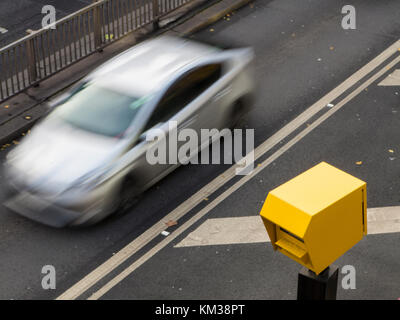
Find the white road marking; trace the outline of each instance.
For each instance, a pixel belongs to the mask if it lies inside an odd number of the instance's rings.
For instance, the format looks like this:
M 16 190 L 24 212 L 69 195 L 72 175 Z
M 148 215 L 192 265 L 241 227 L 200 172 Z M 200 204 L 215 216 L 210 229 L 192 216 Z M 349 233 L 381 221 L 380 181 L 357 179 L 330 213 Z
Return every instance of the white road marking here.
M 227 170 L 185 201 L 174 210 L 102 264 L 57 298 L 58 299 L 76 299 L 112 271 L 119 266 L 160 234 L 165 228 L 165 222 L 170 220 L 177 221 L 185 215 L 192 209 L 234 177 L 237 165 L 234 165 Z M 393 55 L 398 52 L 400 45 L 400 40 L 399 40 L 362 68 L 318 101 L 260 145 L 255 151 L 255 161 L 312 118 L 317 113 L 325 108 L 327 104 L 331 102 L 353 86 L 359 81 L 369 74 Z M 235 184 L 202 210 L 195 216 L 173 233 L 167 238 L 162 241 L 145 254 L 130 267 L 110 282 L 90 298 L 101 297 L 100 293 L 110 289 L 120 279 L 121 279 L 143 263 L 164 246 L 174 239 L 178 234 L 178 230 L 182 232 L 188 227 L 187 223 L 196 221 L 229 195 L 237 189 L 241 185 Z M 253 175 L 247 176 L 242 180 L 246 182 L 258 172 L 260 168 L 256 168 Z M 282 147 L 275 155 L 274 159 L 280 156 L 285 151 Z M 273 158 L 269 157 L 268 162 Z M 331 111 L 336 109 L 332 107 Z
M 222 218 L 209 219 L 207 220 L 174 247 L 176 248 L 198 246 L 221 245 L 251 243 L 261 243 L 270 241 L 261 218 L 258 214 L 257 216 Z
M 393 68 L 396 64 L 400 62 L 400 55 L 382 69 L 371 77 L 341 101 L 337 105 L 321 116 L 305 129 L 298 134 L 291 140 L 272 155 L 256 167 L 250 175 L 245 176 L 224 192 L 213 201 L 201 210 L 175 231 L 170 236 L 159 243 L 132 264 L 94 293 L 88 298 L 91 300 L 95 300 L 101 297 L 129 275 L 172 241 L 219 204 L 251 179 L 288 150 L 309 133 L 336 112 L 380 77 L 389 69 Z
M 7 33 L 8 31 L 8 30 L 2 27 L 0 27 L 0 33 L 3 34 Z
M 216 218 L 207 220 L 174 247 L 176 248 L 198 246 L 222 245 L 237 244 L 245 244 L 269 242 L 270 241 L 261 218 L 258 214 L 257 216 L 235 217 L 229 218 Z M 368 209 L 368 234 L 376 234 L 400 232 L 400 207 L 388 207 Z
M 388 75 L 385 79 L 378 84 L 380 86 L 400 86 L 400 69 L 397 69 L 392 73 Z
M 400 206 L 391 206 L 393 207 L 373 208 L 368 210 L 368 224 L 367 226 L 368 234 L 374 234 L 385 233 L 400 232 Z

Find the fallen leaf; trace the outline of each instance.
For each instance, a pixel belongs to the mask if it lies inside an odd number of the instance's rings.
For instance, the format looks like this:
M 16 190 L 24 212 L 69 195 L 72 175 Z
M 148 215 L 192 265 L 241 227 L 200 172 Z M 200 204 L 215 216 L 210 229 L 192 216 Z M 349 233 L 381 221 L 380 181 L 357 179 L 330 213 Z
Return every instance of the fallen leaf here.
M 4 106 L 5 109 L 8 109 L 9 107 L 9 105 Z
M 166 226 L 170 227 L 179 224 L 175 221 L 171 220 L 165 223 L 166 225 Z
M 212 28 L 208 31 L 213 32 L 214 32 L 214 29 Z
M 31 116 L 25 116 L 24 118 L 27 120 L 31 120 Z
M 330 46 L 329 50 L 330 49 L 332 52 L 334 50 L 334 46 Z
M 357 165 L 361 165 L 362 163 L 362 161 L 357 161 L 356 163 Z
M 390 153 L 394 153 L 394 150 L 390 149 L 388 150 Z

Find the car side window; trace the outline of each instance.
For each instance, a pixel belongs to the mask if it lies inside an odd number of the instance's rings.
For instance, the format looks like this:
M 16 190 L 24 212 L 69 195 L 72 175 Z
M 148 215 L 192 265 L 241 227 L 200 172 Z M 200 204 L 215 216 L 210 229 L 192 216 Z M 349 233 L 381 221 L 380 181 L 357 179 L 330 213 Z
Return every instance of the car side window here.
M 211 64 L 209 65 L 203 66 L 190 71 L 169 88 L 154 111 L 144 131 L 149 129 L 161 122 L 165 122 L 167 121 L 208 88 L 221 77 L 222 71 L 222 66 L 219 64 Z

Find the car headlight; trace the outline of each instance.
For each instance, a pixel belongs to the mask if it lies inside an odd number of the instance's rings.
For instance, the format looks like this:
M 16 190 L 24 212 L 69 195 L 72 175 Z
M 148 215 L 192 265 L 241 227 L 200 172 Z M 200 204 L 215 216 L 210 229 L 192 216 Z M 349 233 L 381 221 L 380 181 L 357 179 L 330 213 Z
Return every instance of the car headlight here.
M 90 172 L 82 176 L 75 181 L 71 186 L 64 191 L 64 193 L 74 191 L 79 191 L 79 192 L 92 190 L 102 184 L 109 179 L 110 175 L 109 174 L 111 170 L 110 166 L 109 168 L 98 169 Z

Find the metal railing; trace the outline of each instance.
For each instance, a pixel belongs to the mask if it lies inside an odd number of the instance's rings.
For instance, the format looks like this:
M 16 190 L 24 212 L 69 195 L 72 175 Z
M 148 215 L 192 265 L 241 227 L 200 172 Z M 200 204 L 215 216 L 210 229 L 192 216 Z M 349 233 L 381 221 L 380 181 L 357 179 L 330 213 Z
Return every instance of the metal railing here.
M 0 102 L 1 102 L 51 76 L 83 58 L 101 49 L 131 32 L 151 23 L 157 23 L 160 18 L 193 0 L 100 0 L 68 16 L 61 19 L 54 24 L 54 28 L 46 28 L 33 32 L 29 35 L 7 46 L 0 49 Z

